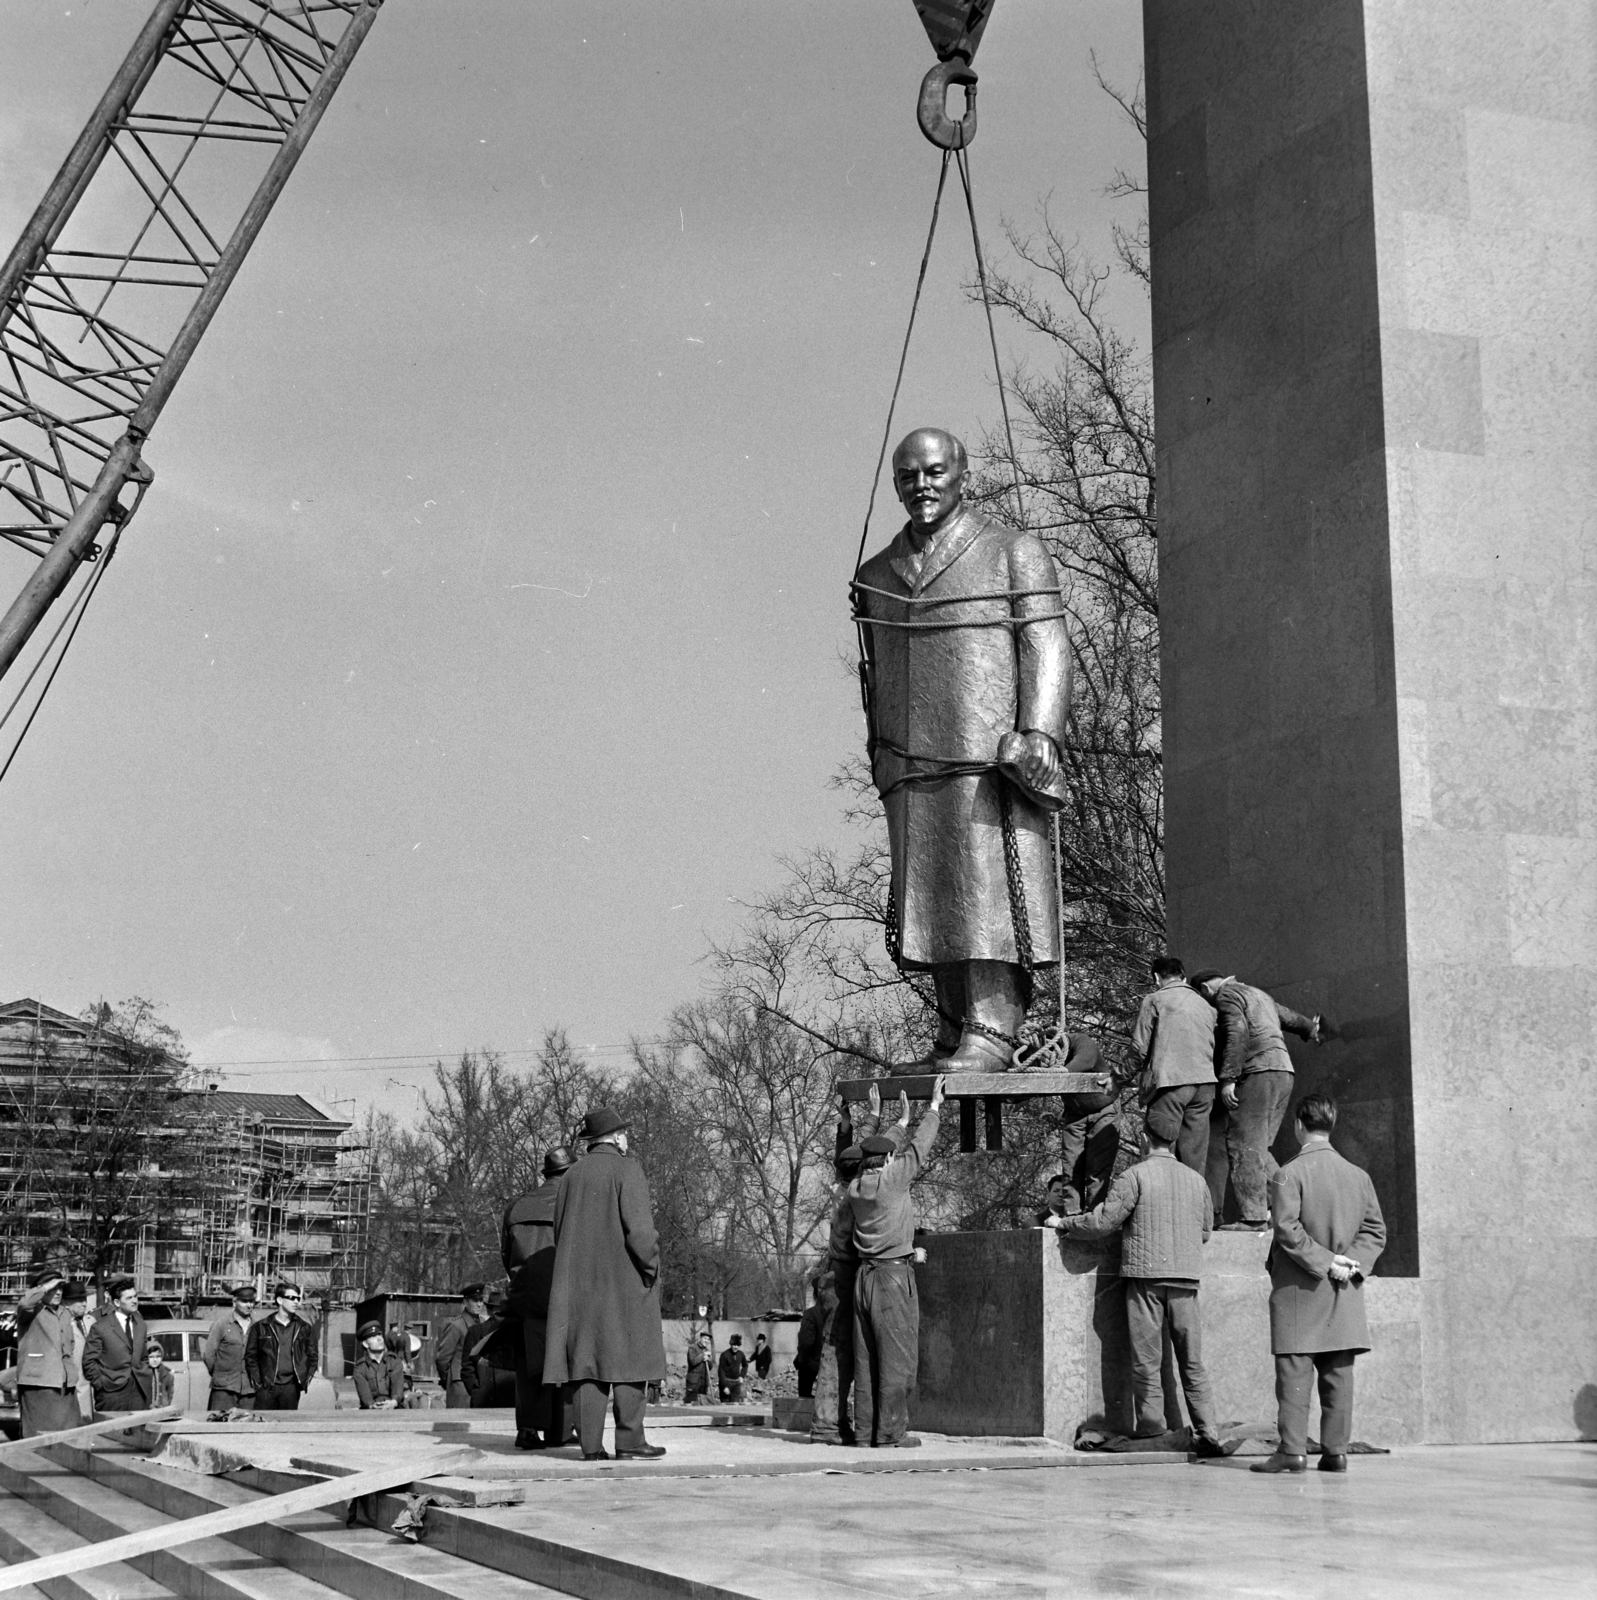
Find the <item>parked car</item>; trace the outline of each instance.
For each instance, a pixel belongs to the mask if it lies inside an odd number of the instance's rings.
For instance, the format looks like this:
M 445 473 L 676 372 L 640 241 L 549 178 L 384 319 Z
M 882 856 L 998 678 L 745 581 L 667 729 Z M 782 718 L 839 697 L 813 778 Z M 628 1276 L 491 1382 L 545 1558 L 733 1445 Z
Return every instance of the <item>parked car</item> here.
M 203 1413 L 208 1409 L 210 1377 L 202 1358 L 203 1346 L 211 1325 L 209 1320 L 173 1318 L 149 1324 L 149 1335 L 161 1345 L 167 1366 L 171 1369 L 174 1379 L 173 1403 L 182 1407 L 188 1413 Z

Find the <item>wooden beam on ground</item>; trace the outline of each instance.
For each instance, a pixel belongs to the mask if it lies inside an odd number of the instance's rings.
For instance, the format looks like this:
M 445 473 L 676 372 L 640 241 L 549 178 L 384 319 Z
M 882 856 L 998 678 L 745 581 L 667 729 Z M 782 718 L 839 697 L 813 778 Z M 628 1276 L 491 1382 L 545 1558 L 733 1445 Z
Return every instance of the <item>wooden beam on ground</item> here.
M 1052 1071 L 1015 1071 L 1002 1073 L 950 1073 L 945 1077 L 945 1095 L 949 1100 L 986 1099 L 1027 1099 L 1053 1095 L 1108 1093 L 1116 1088 L 1113 1074 Z M 837 1085 L 842 1098 L 853 1103 L 867 1101 L 872 1087 L 878 1089 L 885 1113 L 903 1092 L 911 1101 L 930 1100 L 935 1080 L 934 1073 L 842 1080 Z
M 155 1424 L 182 1417 L 182 1409 L 176 1406 L 119 1414 L 66 1430 L 55 1431 L 16 1440 L 0 1442 L 0 1458 L 8 1451 L 34 1450 L 61 1442 L 77 1442 L 89 1437 L 127 1431 L 131 1429 Z
M 58 1577 L 132 1559 L 207 1538 L 221 1536 L 386 1490 L 449 1471 L 476 1453 L 468 1450 L 445 1450 L 430 1460 L 375 1468 L 281 1494 L 262 1496 L 259 1500 L 108 1539 L 0 1569 L 0 1593 L 43 1584 Z M 45 1436 L 26 1442 L 31 1446 L 41 1443 Z

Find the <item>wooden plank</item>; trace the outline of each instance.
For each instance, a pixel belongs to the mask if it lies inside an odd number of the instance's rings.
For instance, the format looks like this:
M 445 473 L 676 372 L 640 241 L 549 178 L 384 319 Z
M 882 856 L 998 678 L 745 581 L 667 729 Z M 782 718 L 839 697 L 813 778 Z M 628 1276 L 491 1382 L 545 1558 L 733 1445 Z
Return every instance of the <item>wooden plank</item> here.
M 0 1458 L 8 1451 L 34 1450 L 61 1442 L 76 1442 L 91 1437 L 121 1432 L 181 1417 L 181 1407 L 167 1407 L 117 1415 L 113 1418 L 105 1418 L 73 1428 L 0 1443 Z
M 41 1584 L 59 1577 L 131 1559 L 211 1537 L 224 1535 L 390 1489 L 448 1471 L 476 1453 L 468 1450 L 440 1451 L 433 1459 L 376 1468 L 214 1512 L 183 1519 L 0 1569 L 0 1593 Z
M 945 1075 L 945 1097 L 958 1101 L 975 1098 L 1027 1099 L 1050 1095 L 1111 1093 L 1116 1085 L 1112 1074 L 1049 1071 L 1001 1073 L 956 1073 Z M 839 1094 L 850 1103 L 866 1101 L 873 1086 L 879 1091 L 885 1113 L 903 1092 L 912 1100 L 930 1100 L 936 1075 L 917 1074 L 838 1081 Z

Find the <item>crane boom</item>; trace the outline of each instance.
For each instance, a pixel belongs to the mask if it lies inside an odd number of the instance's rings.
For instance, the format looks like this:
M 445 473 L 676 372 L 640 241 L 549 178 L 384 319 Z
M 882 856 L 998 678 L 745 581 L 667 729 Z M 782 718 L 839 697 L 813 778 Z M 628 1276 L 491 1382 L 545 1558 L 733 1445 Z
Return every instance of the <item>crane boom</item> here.
M 158 0 L 125 60 L 0 271 L 0 538 L 42 558 L 0 622 L 0 676 L 6 672 L 81 563 L 96 558 L 95 539 L 107 521 L 123 523 L 130 509 L 119 499 L 130 480 L 149 481 L 138 454 L 380 9 L 383 0 Z

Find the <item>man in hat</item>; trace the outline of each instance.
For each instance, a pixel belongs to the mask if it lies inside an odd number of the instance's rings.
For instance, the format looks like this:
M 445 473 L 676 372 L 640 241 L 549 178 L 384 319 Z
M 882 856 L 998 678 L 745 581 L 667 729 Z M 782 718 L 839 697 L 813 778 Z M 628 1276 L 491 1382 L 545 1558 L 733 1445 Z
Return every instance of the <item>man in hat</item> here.
M 356 1332 L 362 1351 L 353 1368 L 352 1375 L 361 1409 L 387 1410 L 402 1407 L 407 1389 L 404 1362 L 398 1353 L 389 1349 L 380 1320 L 373 1319 L 362 1323 Z
M 851 1110 L 846 1102 L 835 1139 L 833 1206 L 826 1261 L 816 1279 L 817 1335 L 810 1443 L 841 1445 L 855 1443 L 855 1425 L 849 1408 L 855 1379 L 854 1306 L 859 1257 L 854 1238 L 854 1222 L 848 1187 L 859 1171 L 864 1152 L 856 1140 Z M 878 1134 L 881 1110 L 879 1089 L 872 1083 L 869 1092 L 869 1113 L 857 1128 L 861 1140 Z M 909 1107 L 907 1096 L 900 1094 L 900 1118 L 884 1134 L 896 1153 L 908 1139 Z
M 232 1303 L 230 1311 L 212 1323 L 202 1347 L 201 1357 L 210 1375 L 209 1411 L 224 1413 L 236 1409 L 251 1409 L 254 1390 L 246 1367 L 246 1345 L 257 1301 L 256 1289 L 252 1283 L 241 1283 L 231 1291 Z
M 1362 1286 L 1386 1244 L 1386 1227 L 1371 1178 L 1332 1148 L 1330 1140 L 1337 1118 L 1337 1103 L 1326 1093 L 1309 1093 L 1299 1101 L 1293 1126 L 1300 1153 L 1271 1177 L 1270 1198 L 1274 1240 L 1269 1259 L 1271 1346 L 1275 1362 L 1279 1442 L 1276 1453 L 1250 1470 L 1263 1473 L 1297 1473 L 1306 1470 L 1309 1395 L 1317 1377 L 1321 1412 L 1321 1472 L 1345 1472 L 1352 1427 L 1354 1359 L 1371 1348 Z
M 1146 1157 L 1116 1178 L 1103 1201 L 1091 1211 L 1044 1222 L 1071 1239 L 1097 1239 L 1123 1228 L 1120 1275 L 1124 1288 L 1131 1357 L 1136 1436 L 1157 1437 L 1165 1434 L 1167 1414 L 1162 1373 L 1164 1338 L 1168 1328 L 1192 1425 L 1193 1448 L 1200 1457 L 1221 1456 L 1212 1390 L 1202 1358 L 1199 1295 L 1203 1246 L 1210 1236 L 1211 1217 L 1207 1187 L 1202 1175 L 1176 1159 L 1174 1146 L 1183 1124 L 1181 1105 L 1157 1097 L 1146 1112 Z
M 929 1105 L 906 1149 L 896 1154 L 894 1140 L 879 1134 L 862 1141 L 860 1170 L 847 1189 L 859 1266 L 854 1295 L 855 1423 L 857 1438 L 876 1447 L 918 1447 L 920 1439 L 908 1433 L 908 1396 L 915 1383 L 918 1360 L 918 1304 L 913 1273 L 915 1213 L 909 1187 L 926 1163 L 938 1130 L 946 1080 L 940 1073 L 935 1080 Z
M 301 1316 L 302 1293 L 297 1286 L 283 1280 L 274 1287 L 275 1313 L 252 1324 L 246 1339 L 245 1354 L 246 1374 L 253 1391 L 254 1410 L 295 1410 L 317 1367 L 316 1337 L 311 1324 Z
M 647 1183 L 640 1165 L 627 1156 L 627 1122 L 609 1107 L 588 1112 L 582 1130 L 589 1154 L 566 1173 L 555 1205 L 556 1253 L 550 1295 L 544 1382 L 573 1384 L 580 1442 L 585 1460 L 604 1459 L 603 1428 L 606 1398 L 610 1396 L 615 1416 L 615 1455 L 619 1460 L 663 1456 L 664 1448 L 646 1443 L 643 1424 L 646 1385 L 665 1381 L 666 1372 L 658 1282 L 660 1254 Z
M 17 1307 L 17 1326 L 20 1336 L 17 1348 L 18 1396 L 22 1437 L 27 1438 L 76 1427 L 83 1423 L 76 1397 L 79 1369 L 75 1354 L 73 1321 L 63 1307 L 65 1276 L 52 1268 L 35 1272 Z
M 86 1340 L 82 1367 L 93 1388 L 95 1414 L 147 1410 L 152 1389 L 146 1355 L 148 1337 L 146 1325 L 138 1309 L 138 1294 L 132 1277 L 113 1278 L 107 1286 L 108 1306 L 95 1321 Z
M 1218 1010 L 1224 1055 L 1219 1074 L 1218 1118 L 1223 1120 L 1224 1162 L 1210 1161 L 1207 1174 L 1216 1218 L 1224 1218 L 1227 1172 L 1241 1215 L 1239 1221 L 1221 1223 L 1223 1231 L 1265 1231 L 1270 1227 L 1268 1185 L 1278 1167 L 1270 1151 L 1280 1129 L 1294 1084 L 1294 1067 L 1283 1038 L 1287 1031 L 1317 1045 L 1322 1037 L 1323 1017 L 1305 1017 L 1259 988 L 1212 969 L 1194 974 L 1190 984 Z
M 709 1359 L 711 1343 L 708 1333 L 703 1333 L 696 1338 L 689 1336 L 685 1351 L 684 1403 L 690 1405 L 698 1404 L 707 1400 L 709 1384 Z
M 481 1281 L 464 1285 L 460 1291 L 462 1311 L 443 1325 L 435 1345 L 435 1368 L 437 1379 L 445 1390 L 447 1409 L 463 1409 L 471 1407 L 471 1392 L 465 1377 L 464 1353 L 467 1336 L 476 1325 L 486 1319 L 485 1286 Z
M 506 1317 L 506 1292 L 497 1286 L 488 1291 L 486 1302 L 487 1318 L 468 1332 L 463 1348 L 462 1365 L 474 1408 L 511 1408 L 515 1402 L 516 1351 L 523 1341 L 520 1321 Z
M 741 1403 L 744 1398 L 744 1381 L 748 1366 L 748 1357 L 742 1349 L 742 1335 L 734 1333 L 730 1337 L 727 1348 L 721 1353 L 717 1363 L 718 1397 L 721 1403 Z
M 566 1147 L 560 1145 L 546 1152 L 542 1163 L 543 1181 L 537 1189 L 516 1199 L 506 1210 L 502 1224 L 502 1260 L 509 1279 L 506 1314 L 522 1321 L 515 1368 L 516 1448 L 523 1449 L 554 1447 L 564 1442 L 565 1423 L 560 1387 L 543 1383 L 550 1287 L 555 1260 L 555 1209 L 563 1178 L 574 1158 Z
M 969 466 L 964 445 L 945 430 L 928 428 L 909 433 L 893 453 L 893 481 L 909 519 L 887 547 L 862 565 L 853 593 L 863 632 L 868 754 L 888 825 L 897 965 L 933 974 L 941 1023 L 934 1051 L 935 1070 L 1003 1071 L 1011 1065 L 1035 970 L 1058 962 L 1058 914 L 1048 815 L 1066 803 L 1061 755 L 1070 699 L 1071 653 L 1057 570 L 1038 536 L 1006 526 L 964 503 Z

